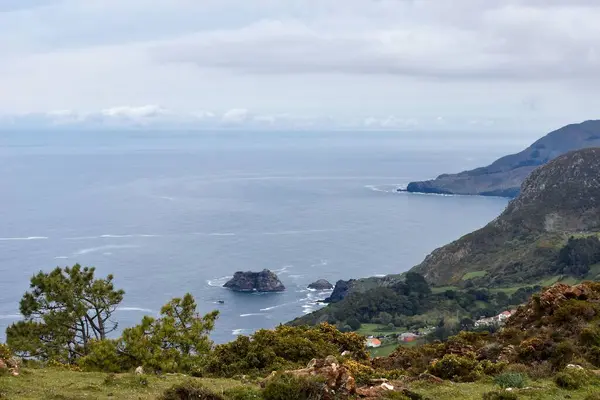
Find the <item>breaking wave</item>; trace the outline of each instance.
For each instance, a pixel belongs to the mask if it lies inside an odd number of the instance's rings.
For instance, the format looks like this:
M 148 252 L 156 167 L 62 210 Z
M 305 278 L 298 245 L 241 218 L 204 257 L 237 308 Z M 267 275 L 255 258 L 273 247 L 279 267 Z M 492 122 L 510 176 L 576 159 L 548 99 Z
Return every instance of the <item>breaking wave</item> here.
M 50 238 L 43 236 L 31 236 L 29 237 L 12 237 L 0 238 L 0 241 L 22 241 L 41 240 L 46 240 Z

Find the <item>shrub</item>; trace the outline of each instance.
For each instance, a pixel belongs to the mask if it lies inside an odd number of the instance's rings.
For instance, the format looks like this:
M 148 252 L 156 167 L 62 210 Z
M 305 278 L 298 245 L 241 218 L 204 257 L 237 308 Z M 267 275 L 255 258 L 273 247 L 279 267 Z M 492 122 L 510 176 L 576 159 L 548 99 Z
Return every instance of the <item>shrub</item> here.
M 117 342 L 113 340 L 101 340 L 90 342 L 88 349 L 88 354 L 82 358 L 78 360 L 78 365 L 87 371 L 99 371 L 116 373 L 125 371 L 133 367 L 129 361 L 118 353 L 117 346 Z
M 228 389 L 224 393 L 225 398 L 228 400 L 258 400 L 263 398 L 261 391 L 256 387 L 244 386 Z
M 592 394 L 588 394 L 584 399 L 585 400 L 600 400 L 600 393 L 590 393 Z
M 220 395 L 216 394 L 195 381 L 190 381 L 192 380 L 177 384 L 168 389 L 161 395 L 160 400 L 193 400 L 191 399 L 200 400 L 226 400 Z
M 480 363 L 483 369 L 483 374 L 492 376 L 497 375 L 501 373 L 506 369 L 507 365 L 507 363 L 503 362 L 492 362 L 488 360 L 484 360 Z
M 564 389 L 575 390 L 585 386 L 589 378 L 587 373 L 583 370 L 577 369 L 565 369 L 565 370 L 556 374 L 554 381 L 556 385 Z
M 483 369 L 481 365 L 474 358 L 458 356 L 453 354 L 446 354 L 442 359 L 432 364 L 429 369 L 430 373 L 443 379 L 453 380 L 457 382 L 471 382 L 476 380 L 481 376 Z
M 498 385 L 503 389 L 508 388 L 521 388 L 525 387 L 526 381 L 526 376 L 520 373 L 511 372 L 507 372 L 494 377 L 494 383 Z
M 350 373 L 355 379 L 358 384 L 363 384 L 368 383 L 371 379 L 375 377 L 375 371 L 372 367 L 365 365 L 353 360 L 347 360 L 343 363 L 349 370 Z
M 546 361 L 542 361 L 542 362 L 531 364 L 527 373 L 530 378 L 534 380 L 538 380 L 548 378 L 554 375 L 554 372 L 551 364 Z
M 281 369 L 289 369 L 303 367 L 313 358 L 324 358 L 330 355 L 338 356 L 344 351 L 350 351 L 355 359 L 368 359 L 363 337 L 355 333 L 342 333 L 333 326 L 328 324 L 322 324 L 316 327 L 293 327 L 281 325 L 273 330 L 259 330 L 249 337 L 241 335 L 234 341 L 217 346 L 208 362 L 207 372 L 221 376 L 234 376 L 240 374 L 259 374 Z
M 288 374 L 278 374 L 267 382 L 263 391 L 263 396 L 264 400 L 320 400 L 323 396 L 325 385 L 323 381 L 315 378 L 299 377 Z
M 11 358 L 12 356 L 12 352 L 9 347 L 5 344 L 0 343 L 0 359 L 7 360 Z
M 492 392 L 483 393 L 482 400 L 517 400 L 518 396 L 514 393 L 503 391 L 494 391 Z

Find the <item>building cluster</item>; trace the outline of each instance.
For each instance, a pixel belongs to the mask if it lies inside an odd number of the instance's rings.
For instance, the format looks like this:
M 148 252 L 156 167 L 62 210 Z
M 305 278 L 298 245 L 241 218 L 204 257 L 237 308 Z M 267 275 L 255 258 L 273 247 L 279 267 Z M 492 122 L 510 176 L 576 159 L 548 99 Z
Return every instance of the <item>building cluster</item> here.
M 516 310 L 507 310 L 495 316 L 490 317 L 486 318 L 481 318 L 474 323 L 475 327 L 480 327 L 498 325 L 503 325 L 508 318 L 515 313 Z

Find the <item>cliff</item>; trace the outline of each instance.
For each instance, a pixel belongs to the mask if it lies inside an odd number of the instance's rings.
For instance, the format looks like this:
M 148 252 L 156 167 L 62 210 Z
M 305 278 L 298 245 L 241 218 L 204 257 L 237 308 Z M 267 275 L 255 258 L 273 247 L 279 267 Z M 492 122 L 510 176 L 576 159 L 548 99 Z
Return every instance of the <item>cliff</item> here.
M 535 168 L 546 163 L 559 156 L 573 150 L 600 146 L 600 120 L 591 120 L 576 124 L 571 124 L 554 131 L 543 137 L 521 152 L 500 158 L 488 166 L 453 174 L 443 174 L 432 180 L 412 182 L 407 186 L 406 191 L 411 192 L 446 194 L 486 195 L 492 196 L 515 197 L 519 192 L 520 185 Z
M 223 285 L 225 287 L 235 291 L 246 292 L 250 292 L 254 291 L 261 292 L 275 292 L 284 291 L 285 287 L 276 274 L 265 268 L 262 272 L 251 272 L 249 271 L 245 272 L 239 271 L 234 274 L 233 278 Z
M 600 148 L 589 148 L 565 154 L 534 170 L 522 185 L 520 195 L 510 203 L 501 215 L 484 227 L 432 252 L 413 271 L 422 274 L 430 282 L 437 285 L 458 284 L 471 280 L 488 285 L 499 285 L 518 282 L 534 282 L 542 278 L 561 273 L 558 257 L 561 248 L 565 246 L 568 238 L 573 235 L 578 237 L 595 236 L 600 230 Z

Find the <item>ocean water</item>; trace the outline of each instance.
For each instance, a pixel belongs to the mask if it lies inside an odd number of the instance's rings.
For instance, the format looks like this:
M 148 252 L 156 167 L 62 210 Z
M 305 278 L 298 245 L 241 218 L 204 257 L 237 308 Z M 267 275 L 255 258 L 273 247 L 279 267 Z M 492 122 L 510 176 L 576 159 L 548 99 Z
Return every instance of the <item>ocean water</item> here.
M 98 275 L 115 274 L 116 285 L 126 291 L 125 299 L 115 316 L 122 328 L 136 324 L 144 314 L 156 315 L 161 306 L 171 298 L 189 292 L 196 297 L 201 313 L 216 309 L 221 313 L 212 338 L 217 342 L 231 341 L 237 334 L 273 327 L 319 307 L 317 301 L 329 293 L 306 290 L 306 285 L 319 278 L 335 280 L 403 272 L 422 260 L 429 251 L 481 226 L 497 216 L 507 204 L 507 199 L 461 196 L 414 195 L 394 191 L 412 180 L 432 177 L 443 172 L 458 171 L 488 163 L 499 156 L 522 148 L 526 141 L 516 137 L 487 138 L 456 135 L 392 133 L 180 132 L 128 132 L 5 132 L 0 135 L 0 332 L 19 317 L 18 302 L 35 272 L 78 263 L 97 267 Z M 288 289 L 283 293 L 269 294 L 234 293 L 220 286 L 238 270 L 261 270 L 267 268 L 276 272 Z

